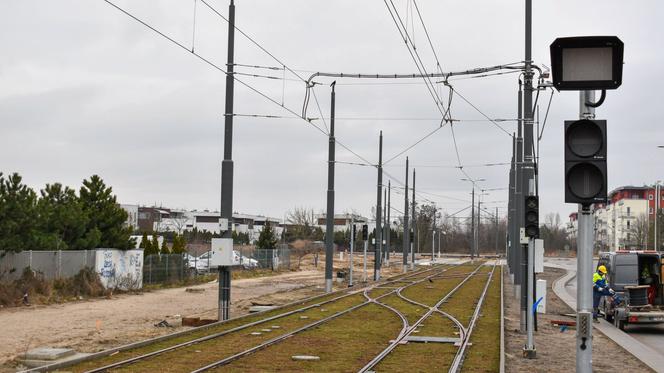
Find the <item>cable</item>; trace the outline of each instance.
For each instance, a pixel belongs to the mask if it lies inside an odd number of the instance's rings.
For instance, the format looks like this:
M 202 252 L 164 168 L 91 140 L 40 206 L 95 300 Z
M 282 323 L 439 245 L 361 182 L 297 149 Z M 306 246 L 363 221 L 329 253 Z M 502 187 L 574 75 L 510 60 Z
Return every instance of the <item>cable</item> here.
M 334 163 L 341 164 L 349 165 L 364 166 L 375 167 L 377 166 L 373 164 L 361 163 L 354 162 L 340 161 L 336 161 L 336 159 Z
M 460 94 L 458 90 L 451 88 L 453 91 L 474 109 L 488 120 L 498 128 L 508 135 L 511 139 L 512 135 L 510 133 L 497 123 L 494 121 L 488 116 L 468 100 L 461 94 Z
M 188 48 L 142 20 L 115 4 L 109 0 L 102 0 L 113 7 L 141 24 L 172 43 L 191 54 L 215 69 L 227 75 L 228 75 L 228 72 L 208 59 L 197 53 L 192 51 Z M 301 117 L 298 113 L 287 107 L 282 105 L 278 102 L 252 86 L 232 75 L 233 79 L 237 82 L 271 102 L 292 114 L 295 117 L 303 120 L 326 136 L 329 136 L 324 130 L 314 124 L 313 122 Z M 363 161 L 370 164 L 370 162 L 345 145 L 335 138 L 335 143 L 343 148 Z M 200 1 L 209 6 L 204 0 L 200 0 Z M 238 31 L 242 32 L 239 28 Z
M 403 21 L 392 0 L 389 0 L 394 10 L 394 12 L 387 2 L 388 0 L 383 0 L 400 34 L 402 39 L 405 43 L 411 57 L 415 63 L 418 70 L 425 80 L 426 86 L 433 98 L 437 108 L 445 119 L 445 110 L 443 106 L 442 101 L 435 90 L 435 86 L 428 77 L 425 77 L 427 73 L 416 49 L 414 46 L 409 34 L 403 23 Z M 414 47 L 412 51 L 408 43 Z M 401 27 L 398 25 L 401 24 Z
M 306 82 L 304 78 L 298 74 L 279 59 L 267 50 L 242 30 L 237 27 L 234 22 L 233 27 L 236 30 L 265 53 L 268 55 L 290 72 L 301 80 L 301 81 Z M 213 7 L 205 0 L 199 0 L 218 16 L 228 23 L 231 23 L 228 19 Z
M 330 129 L 328 127 L 323 114 L 315 91 L 315 87 L 312 87 L 312 91 L 317 107 L 319 112 L 321 116 L 321 118 L 328 133 L 329 134 L 330 133 Z
M 548 103 L 547 108 L 544 119 L 541 131 L 538 137 L 538 141 L 540 141 L 543 135 L 543 134 L 547 120 L 551 104 L 553 95 L 555 91 L 552 88 L 551 90 L 551 95 Z
M 438 131 L 443 127 L 442 120 L 441 123 L 437 128 L 430 132 L 420 139 L 402 151 L 393 156 L 383 163 L 383 166 L 400 156 L 419 144 Z

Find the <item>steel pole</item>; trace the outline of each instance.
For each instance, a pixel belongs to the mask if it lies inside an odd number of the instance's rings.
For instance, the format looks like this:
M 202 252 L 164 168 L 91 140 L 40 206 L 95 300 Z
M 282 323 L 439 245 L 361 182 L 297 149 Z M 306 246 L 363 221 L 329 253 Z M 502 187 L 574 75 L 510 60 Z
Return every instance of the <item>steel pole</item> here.
M 480 193 L 478 197 L 477 218 L 477 226 L 475 234 L 476 236 L 476 250 L 475 255 L 479 258 L 480 255 L 479 250 L 480 241 L 481 219 L 481 200 L 482 194 Z
M 389 231 L 387 231 L 389 227 L 389 222 L 387 216 L 387 188 L 383 188 L 383 226 L 382 233 L 383 231 L 382 240 L 383 244 L 381 252 L 381 261 L 382 261 L 381 265 L 387 261 L 387 255 L 386 255 L 389 251 L 389 247 L 387 244 L 387 238 L 389 235 Z
M 332 89 L 331 98 L 331 106 L 330 131 L 328 143 L 328 178 L 327 201 L 326 226 L 325 243 L 326 247 L 325 270 L 325 292 L 332 292 L 333 250 L 334 228 L 334 200 L 335 196 L 334 187 L 335 165 L 335 138 L 334 134 L 335 116 L 335 89 L 336 81 L 331 84 Z
M 409 178 L 408 167 L 409 160 L 406 156 L 406 174 L 405 178 L 404 209 L 404 220 L 403 245 L 403 272 L 407 272 L 408 258 L 408 251 L 410 243 L 410 236 L 409 223 L 408 212 L 409 208 L 408 199 L 408 176 Z
M 471 260 L 475 259 L 474 258 L 475 250 L 475 204 L 474 200 L 475 195 L 474 188 L 474 181 L 473 184 L 472 189 L 471 210 L 471 250 L 470 248 L 471 254 Z
M 411 217 L 412 215 L 413 242 L 411 245 L 411 269 L 415 269 L 415 254 L 414 245 L 418 236 L 417 232 L 417 228 L 416 211 L 415 212 L 416 204 L 416 200 L 415 196 L 416 188 L 415 190 L 416 178 L 416 171 L 417 170 L 413 169 L 413 176 L 412 199 L 412 212 Z
M 388 180 L 387 201 L 386 216 L 387 224 L 386 247 L 387 247 L 386 252 L 386 261 L 389 266 L 389 259 L 391 244 L 391 220 L 390 216 L 391 208 L 391 182 L 392 181 Z
M 353 287 L 353 270 L 354 264 L 353 257 L 355 241 L 355 228 L 354 215 L 352 215 L 351 220 L 351 230 L 350 255 L 349 276 L 349 287 Z
M 432 266 L 434 261 L 435 247 L 435 242 L 436 224 L 436 220 L 437 208 L 434 204 L 433 226 L 432 229 L 432 235 L 431 260 Z
M 382 201 L 382 178 L 383 174 L 382 169 L 382 158 L 383 140 L 382 131 L 380 131 L 379 140 L 379 157 L 377 175 L 377 187 L 376 224 L 375 235 L 374 258 L 374 281 L 378 281 L 380 278 L 380 272 L 382 256 L 382 240 L 383 234 L 381 225 Z
M 231 240 L 230 246 L 232 247 L 232 233 L 233 221 L 232 217 L 233 209 L 233 166 L 232 153 L 233 121 L 234 91 L 234 56 L 235 8 L 234 1 L 231 0 L 229 5 L 228 28 L 227 62 L 226 85 L 224 128 L 224 156 L 221 167 L 221 194 L 220 217 L 228 222 L 226 230 L 221 232 L 223 240 Z M 231 276 L 226 273 L 230 270 L 219 267 L 218 272 L 219 277 L 218 302 L 218 320 L 227 320 L 230 316 L 229 310 L 230 304 L 230 282 Z
M 577 320 L 576 343 L 576 372 L 581 373 L 592 373 L 592 343 L 593 339 L 592 332 L 592 287 L 588 280 L 592 278 L 593 268 L 593 227 L 594 221 L 592 217 L 589 205 L 585 206 L 579 205 L 578 224 L 577 255 Z M 595 102 L 594 91 L 580 91 L 580 118 L 594 118 L 595 109 L 585 104 L 588 102 Z

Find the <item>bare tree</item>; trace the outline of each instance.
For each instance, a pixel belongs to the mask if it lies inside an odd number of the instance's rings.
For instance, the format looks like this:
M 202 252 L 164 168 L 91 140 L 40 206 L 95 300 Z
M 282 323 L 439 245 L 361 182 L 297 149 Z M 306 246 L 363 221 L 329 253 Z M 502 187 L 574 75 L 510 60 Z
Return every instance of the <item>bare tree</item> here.
M 641 214 L 634 219 L 635 220 L 630 221 L 630 227 L 626 231 L 627 235 L 624 239 L 623 244 L 626 246 L 634 246 L 642 249 L 646 247 L 648 238 L 649 230 L 649 225 L 648 218 L 645 214 Z

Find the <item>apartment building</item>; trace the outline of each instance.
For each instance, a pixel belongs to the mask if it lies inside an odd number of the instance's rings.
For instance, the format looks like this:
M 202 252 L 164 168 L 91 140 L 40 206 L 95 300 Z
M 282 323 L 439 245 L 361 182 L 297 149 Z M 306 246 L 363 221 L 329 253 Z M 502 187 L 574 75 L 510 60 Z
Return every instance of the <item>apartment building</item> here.
M 596 249 L 604 251 L 614 251 L 620 249 L 648 249 L 648 238 L 650 226 L 654 221 L 657 201 L 660 205 L 664 195 L 656 199 L 656 189 L 652 187 L 623 186 L 615 189 L 608 194 L 608 204 L 598 204 L 594 206 L 593 213 L 595 228 L 595 235 Z M 663 193 L 658 189 L 657 192 Z

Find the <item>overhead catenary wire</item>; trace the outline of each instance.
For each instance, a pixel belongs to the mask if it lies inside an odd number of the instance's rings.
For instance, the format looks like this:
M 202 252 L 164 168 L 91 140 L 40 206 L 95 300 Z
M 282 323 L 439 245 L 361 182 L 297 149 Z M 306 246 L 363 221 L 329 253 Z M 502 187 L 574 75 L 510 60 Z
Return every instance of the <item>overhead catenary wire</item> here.
M 141 19 L 109 0 L 102 0 L 106 3 L 144 26 L 170 42 L 198 58 L 209 66 L 227 75 L 229 74 L 226 70 L 205 57 L 194 51 L 193 52 L 186 46 L 165 34 Z M 329 136 L 326 132 L 311 121 L 306 120 L 293 110 L 281 104 L 261 91 L 232 74 L 233 79 L 240 84 L 283 109 L 292 114 L 294 118 L 298 118 L 303 120 L 324 135 Z M 367 163 L 372 163 L 366 159 L 335 138 L 335 143 L 361 160 Z M 205 0 L 199 0 L 205 4 L 209 7 Z M 240 29 L 236 29 L 246 35 Z M 266 50 L 261 46 L 261 50 Z M 224 19 L 226 18 L 220 15 Z
M 398 11 L 394 5 L 393 1 L 389 0 L 390 4 L 388 4 L 388 0 L 383 0 L 397 28 L 402 39 L 406 45 L 408 51 L 418 70 L 427 84 L 426 85 L 429 92 L 434 100 L 436 107 L 445 119 L 445 111 L 446 111 L 442 102 L 436 91 L 435 86 L 429 77 L 426 77 L 427 73 L 425 68 L 408 32 Z M 391 3 L 392 9 L 390 6 Z

